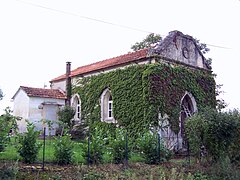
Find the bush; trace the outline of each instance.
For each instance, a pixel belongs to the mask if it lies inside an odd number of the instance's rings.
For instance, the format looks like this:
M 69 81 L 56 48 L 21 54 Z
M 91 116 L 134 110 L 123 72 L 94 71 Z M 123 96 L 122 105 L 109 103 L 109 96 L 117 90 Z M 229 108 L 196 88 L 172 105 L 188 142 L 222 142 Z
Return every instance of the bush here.
M 187 121 L 186 126 L 186 130 L 191 150 L 195 155 L 199 155 L 201 146 L 205 147 L 209 156 L 216 162 L 217 160 L 222 158 L 228 156 L 232 159 L 239 154 L 239 147 L 238 143 L 240 136 L 239 130 L 240 120 L 240 114 L 236 110 L 227 112 L 219 112 L 215 110 L 207 110 L 192 117 Z
M 13 131 L 17 131 L 17 121 L 16 123 L 17 118 L 11 114 L 12 112 L 8 106 L 5 110 L 5 114 L 1 115 L 0 118 L 0 152 L 3 152 L 5 149 L 7 143 L 9 142 L 10 130 Z
M 172 155 L 172 152 L 166 148 L 163 144 L 164 143 L 160 143 L 160 151 L 158 150 L 159 146 L 158 137 L 157 139 L 158 134 L 156 133 L 152 133 L 149 131 L 150 132 L 145 132 L 141 138 L 138 138 L 137 142 L 139 146 L 139 148 L 145 159 L 145 163 L 150 164 L 157 164 L 161 162 L 166 161 L 170 159 Z
M 73 107 L 69 106 L 64 106 L 63 108 L 59 110 L 57 114 L 58 114 L 58 118 L 60 122 L 61 121 L 63 123 L 68 125 L 68 129 L 69 128 L 71 129 L 73 125 L 72 118 L 73 120 L 75 113 L 75 109 L 74 111 Z
M 240 171 L 239 167 L 233 165 L 230 161 L 229 157 L 227 156 L 225 157 L 221 157 L 217 162 L 212 164 L 210 168 L 209 166 L 208 173 L 211 174 L 214 178 L 215 179 L 240 179 Z
M 119 128 L 117 128 L 116 131 L 116 138 L 113 138 L 110 143 L 110 145 L 112 148 L 113 162 L 117 164 L 120 163 L 124 163 L 124 160 L 126 160 L 126 135 L 127 131 L 123 129 Z M 130 153 L 127 154 L 128 158 L 130 158 Z M 129 146 L 128 144 L 128 149 L 130 149 Z M 129 141 L 128 139 L 128 143 L 129 145 Z
M 105 133 L 100 129 L 101 128 L 95 127 L 94 131 L 89 130 L 91 131 L 88 135 L 87 141 L 84 145 L 83 148 L 83 156 L 89 164 L 99 164 L 103 162 L 103 156 L 105 148 L 106 142 L 107 139 L 103 137 Z M 89 135 L 90 133 L 90 139 L 88 139 L 89 137 Z
M 16 179 L 16 178 L 18 171 L 19 167 L 18 169 L 18 162 L 13 162 L 9 163 L 10 162 L 2 164 L 0 166 L 0 179 L 4 179 L 2 180 L 7 179 L 5 180 L 12 179 Z
M 64 165 L 72 163 L 73 153 L 73 147 L 74 145 L 69 134 L 66 134 L 66 135 L 55 138 L 54 149 L 54 155 L 56 159 L 56 162 L 61 165 Z
M 20 134 L 18 135 L 19 139 L 19 143 L 18 150 L 17 150 L 19 154 L 23 159 L 24 162 L 27 163 L 33 163 L 37 158 L 38 153 L 41 146 L 41 144 L 37 143 L 37 139 L 40 133 L 39 132 L 34 130 L 35 126 L 31 123 L 28 122 L 27 127 L 27 132 L 23 134 Z

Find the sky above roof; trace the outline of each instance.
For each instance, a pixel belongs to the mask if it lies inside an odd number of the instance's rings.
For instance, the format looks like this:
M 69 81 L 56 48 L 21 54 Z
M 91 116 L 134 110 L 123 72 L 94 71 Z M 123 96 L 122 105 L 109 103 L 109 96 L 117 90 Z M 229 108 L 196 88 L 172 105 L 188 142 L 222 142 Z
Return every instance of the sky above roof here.
M 200 40 L 208 45 L 211 50 L 206 56 L 213 58 L 213 72 L 217 75 L 216 80 L 218 84 L 223 84 L 222 90 L 225 92 L 222 96 L 229 105 L 228 109 L 240 108 L 239 91 L 240 86 L 237 81 L 240 76 L 240 71 L 238 70 L 240 63 L 240 37 L 239 32 L 240 4 L 240 0 L 213 0 L 209 1 L 205 0 L 167 0 L 130 0 L 113 1 L 111 0 L 91 0 L 87 1 L 71 0 L 0 0 L 0 87 L 5 95 L 2 101 L 0 101 L 0 115 L 5 107 L 12 106 L 11 98 L 20 86 L 25 86 L 43 88 L 45 84 L 49 87 L 50 80 L 65 73 L 65 67 L 66 61 L 72 62 L 72 69 L 88 64 L 121 55 L 131 51 L 130 47 L 136 42 L 140 41 L 150 33 L 156 33 L 164 37 L 171 31 L 178 30 Z

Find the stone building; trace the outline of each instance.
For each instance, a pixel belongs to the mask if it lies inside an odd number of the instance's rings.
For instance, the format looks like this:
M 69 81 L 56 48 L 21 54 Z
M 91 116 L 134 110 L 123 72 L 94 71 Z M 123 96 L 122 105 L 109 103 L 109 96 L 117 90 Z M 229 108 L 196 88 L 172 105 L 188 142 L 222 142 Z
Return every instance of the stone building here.
M 37 124 L 37 128 L 40 129 L 39 119 L 47 119 L 55 121 L 58 108 L 64 104 L 69 105 L 75 108 L 75 113 L 74 120 L 79 123 L 83 122 L 87 123 L 91 123 L 96 121 L 110 123 L 116 123 L 129 129 L 134 133 L 138 133 L 144 128 L 148 128 L 158 125 L 163 116 L 168 117 L 164 123 L 170 125 L 165 129 L 159 129 L 160 134 L 162 135 L 168 148 L 178 150 L 184 148 L 185 144 L 184 128 L 184 124 L 187 118 L 203 108 L 208 106 L 214 107 L 216 102 L 215 95 L 215 83 L 211 69 L 202 53 L 199 49 L 194 38 L 177 31 L 171 31 L 167 37 L 152 47 L 129 53 L 87 65 L 71 70 L 71 63 L 67 61 L 66 68 L 66 73 L 51 80 L 51 89 L 41 89 L 37 88 L 21 87 L 13 97 L 14 103 L 14 115 L 20 116 Z M 19 126 L 22 131 L 27 127 L 22 121 Z
M 67 63 L 66 73 L 60 76 L 55 78 L 50 81 L 52 89 L 60 89 L 67 92 L 66 88 L 71 86 L 75 89 L 73 94 L 67 94 L 67 102 L 76 109 L 75 119 L 79 122 L 93 119 L 109 123 L 118 123 L 126 125 L 128 120 L 131 119 L 130 125 L 133 122 L 137 123 L 137 119 L 142 122 L 146 122 L 165 114 L 168 115 L 172 114 L 171 110 L 177 111 L 178 119 L 175 118 L 175 124 L 170 126 L 167 130 L 162 130 L 161 134 L 168 139 L 169 147 L 178 149 L 184 147 L 184 125 L 185 119 L 196 112 L 204 106 L 214 106 L 215 102 L 215 82 L 213 78 L 210 66 L 206 62 L 205 58 L 199 49 L 194 39 L 190 36 L 177 31 L 171 31 L 168 36 L 153 47 L 144 49 L 94 63 L 71 70 L 71 63 Z M 97 80 L 107 84 L 100 84 L 94 89 L 92 93 L 98 93 L 93 100 L 90 95 L 84 88 L 93 82 L 95 78 L 99 77 L 111 79 L 114 81 L 114 77 L 131 70 L 131 67 L 138 67 L 144 69 L 138 79 L 133 79 L 132 75 L 127 75 L 117 82 L 113 83 L 100 78 Z M 140 95 L 145 98 L 142 101 L 134 100 L 129 103 L 127 99 L 123 99 L 125 104 L 121 104 L 117 96 L 124 92 L 130 99 L 134 92 L 119 85 L 118 89 L 116 86 L 119 82 L 129 81 L 129 78 L 133 80 L 126 85 L 130 87 L 137 81 L 141 81 L 142 85 L 138 91 L 141 91 Z M 170 83 L 176 85 L 172 85 L 171 90 L 161 90 L 161 85 L 168 82 L 160 80 L 168 71 L 180 71 L 179 68 L 182 68 L 186 76 L 177 80 L 172 78 Z M 166 72 L 159 70 L 159 76 L 154 73 L 146 77 L 149 79 L 156 79 L 154 83 L 152 82 L 147 86 L 144 85 L 144 75 L 155 65 L 166 65 Z M 137 106 L 142 103 L 142 113 L 140 109 L 134 114 L 127 111 L 131 108 L 134 113 L 134 106 Z M 169 98 L 163 104 L 159 99 L 162 92 L 165 92 L 165 98 Z M 183 84 L 184 77 L 189 82 L 179 89 L 178 84 Z M 191 87 L 191 83 L 195 83 L 195 88 L 199 88 L 198 92 Z M 174 91 L 179 92 L 176 97 L 169 101 L 174 95 Z M 159 96 L 152 95 L 154 90 Z M 172 104 L 173 107 L 169 108 L 166 104 Z M 145 92 L 145 89 L 149 89 L 151 92 Z M 198 77 L 194 75 L 203 73 Z M 93 104 L 87 104 L 91 100 Z M 195 77 L 189 81 L 191 76 Z M 155 67 L 160 69 L 165 67 Z M 173 76 L 178 76 L 176 72 Z M 160 112 L 155 112 L 159 109 L 160 107 Z M 144 126 L 143 123 L 138 126 Z M 86 107 L 91 105 L 92 108 Z M 125 117 L 121 114 L 126 114 Z M 135 126 L 134 123 L 131 127 Z M 174 125 L 176 130 L 174 131 Z

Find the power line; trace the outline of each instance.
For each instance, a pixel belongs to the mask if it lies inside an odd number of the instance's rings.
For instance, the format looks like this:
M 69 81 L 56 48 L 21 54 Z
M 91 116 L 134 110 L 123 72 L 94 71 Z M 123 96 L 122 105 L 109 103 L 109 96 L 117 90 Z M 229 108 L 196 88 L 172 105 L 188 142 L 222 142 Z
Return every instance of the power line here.
M 20 0 L 16 0 L 16 1 L 33 6 L 44 9 L 56 12 L 69 15 L 80 17 L 80 18 L 89 20 L 97 22 L 106 24 L 123 28 L 132 30 L 141 32 L 151 34 L 149 33 L 154 33 L 149 31 L 148 31 L 137 28 L 115 23 L 102 20 L 85 16 L 80 15 L 75 13 L 70 12 L 57 9 L 48 7 L 41 5 L 33 3 Z M 207 44 L 206 45 L 217 48 L 226 49 L 231 49 L 231 48 L 215 45 Z M 161 35 L 160 33 L 160 36 L 164 37 L 167 35 Z M 155 33 L 153 34 L 157 34 L 159 33 Z
M 114 23 L 98 19 L 85 16 L 80 15 L 75 13 L 65 11 L 57 9 L 44 6 L 37 4 L 24 1 L 20 0 L 15 0 L 20 2 L 22 3 L 37 7 L 44 9 L 46 9 L 52 11 L 53 11 L 64 14 L 75 16 L 85 19 L 97 22 L 106 24 L 120 27 L 133 30 L 146 33 L 152 33 L 152 32 L 144 30 L 137 28 L 124 25 Z
M 232 49 L 227 47 L 214 45 L 208 44 L 205 45 L 211 46 L 217 48 L 228 49 Z

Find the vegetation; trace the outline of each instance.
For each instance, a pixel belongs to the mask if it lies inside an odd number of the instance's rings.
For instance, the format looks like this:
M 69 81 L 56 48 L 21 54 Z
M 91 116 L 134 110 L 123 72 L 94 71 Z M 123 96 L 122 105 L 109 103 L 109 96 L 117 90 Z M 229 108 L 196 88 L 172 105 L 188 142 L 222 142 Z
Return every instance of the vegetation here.
M 4 151 L 5 149 L 5 147 L 8 142 L 11 135 L 16 132 L 18 127 L 17 126 L 17 122 L 16 122 L 18 118 L 13 116 L 12 113 L 12 112 L 8 106 L 5 110 L 5 114 L 1 115 L 0 118 L 0 152 Z
M 161 35 L 152 33 L 150 33 L 150 34 L 145 37 L 147 38 L 145 38 L 141 41 L 140 42 L 136 42 L 135 44 L 131 46 L 131 49 L 134 51 L 140 50 L 146 48 L 151 48 L 149 47 L 153 46 L 162 41 L 162 39 Z M 199 39 L 196 38 L 194 39 L 196 44 L 199 49 L 204 55 L 208 53 L 210 50 L 210 48 L 208 48 L 206 43 L 201 43 Z M 205 60 L 209 67 L 211 67 L 212 61 L 212 60 L 213 59 L 209 58 Z
M 1 89 L 0 90 L 0 99 L 1 101 L 3 97 L 3 93 Z
M 71 140 L 71 136 L 68 134 L 64 134 L 66 135 L 55 138 L 54 147 L 54 154 L 56 161 L 59 165 L 63 165 L 70 164 L 72 163 L 73 155 L 74 154 L 73 149 L 74 145 L 72 141 Z
M 73 124 L 72 120 L 75 114 L 75 110 L 70 106 L 64 106 L 63 108 L 59 110 L 57 114 L 58 114 L 58 120 L 62 122 L 62 123 L 67 125 L 69 129 L 70 128 L 71 129 L 73 125 Z
M 126 163 L 127 159 L 131 157 L 131 154 L 127 152 L 132 150 L 131 149 L 132 144 L 131 139 L 129 140 L 127 136 L 127 130 L 123 128 L 117 128 L 116 131 L 116 136 L 112 138 L 109 144 L 112 149 L 113 162 L 117 164 L 122 163 Z
M 204 155 L 208 157 L 208 159 L 215 163 L 219 163 L 219 161 L 229 158 L 231 162 L 236 162 L 240 163 L 239 154 L 240 144 L 239 146 L 240 130 L 240 115 L 237 110 L 226 112 L 218 112 L 217 110 L 209 109 L 195 115 L 189 119 L 188 119 L 186 127 L 188 138 L 190 145 L 191 150 L 194 155 L 199 158 Z
M 172 156 L 172 152 L 165 147 L 163 143 L 159 142 L 158 134 L 156 133 L 152 133 L 148 131 L 141 135 L 143 136 L 138 138 L 137 143 L 138 143 L 140 152 L 142 153 L 145 160 L 145 163 L 150 164 L 158 164 L 162 162 L 170 160 L 171 156 Z
M 155 134 L 148 133 L 146 134 L 142 133 L 140 138 L 135 141 L 129 137 L 129 147 L 133 145 L 133 148 L 129 148 L 129 166 L 123 166 L 121 160 L 123 159 L 125 151 L 122 147 L 127 144 L 124 138 L 126 132 L 121 129 L 117 129 L 114 134 L 114 127 L 111 132 L 101 131 L 105 128 L 112 125 L 105 123 L 98 123 L 92 131 L 90 147 L 90 156 L 92 164 L 98 164 L 98 166 L 86 166 L 88 159 L 87 147 L 89 142 L 82 142 L 72 141 L 68 135 L 66 135 L 59 139 L 47 140 L 46 147 L 46 161 L 63 165 L 68 163 L 68 167 L 47 164 L 43 172 L 41 168 L 42 166 L 34 163 L 30 166 L 26 166 L 21 159 L 17 162 L 5 161 L 0 161 L 0 178 L 4 178 L 8 177 L 12 179 L 15 177 L 23 179 L 29 178 L 66 179 L 70 178 L 75 179 L 79 178 L 92 179 L 112 179 L 116 178 L 127 179 L 186 179 L 239 179 L 240 172 L 236 165 L 236 160 L 229 156 L 220 156 L 219 160 L 215 163 L 209 163 L 208 159 L 203 159 L 200 162 L 191 156 L 191 163 L 186 156 L 176 160 L 164 147 L 162 143 L 160 147 L 160 154 L 158 154 L 158 139 Z M 7 151 L 1 154 L 0 158 L 8 159 L 9 160 L 13 157 L 18 158 L 16 150 L 13 145 L 19 143 L 12 138 L 7 147 Z M 231 145 L 240 146 L 235 142 L 239 141 L 239 136 L 233 139 L 232 144 L 223 149 L 224 152 L 227 148 L 229 155 L 234 152 L 239 153 L 238 148 Z M 238 121 L 239 114 L 236 112 L 230 112 L 231 118 Z M 42 162 L 42 152 L 38 152 L 38 157 L 35 162 Z M 216 133 L 218 138 L 223 131 L 216 131 L 208 137 L 213 137 Z M 60 156 L 56 156 L 56 146 L 59 150 L 66 149 L 66 151 L 61 151 Z M 208 138 L 209 142 L 220 143 L 214 138 Z M 121 151 L 113 147 L 120 142 Z M 120 162 L 120 165 L 108 164 L 112 162 Z M 231 126 L 228 126 L 223 130 L 228 131 Z M 198 134 L 193 134 L 193 137 L 198 136 Z M 191 154 L 194 155 L 193 149 Z M 194 124 L 202 124 L 198 122 Z M 230 142 L 229 139 L 225 141 Z M 114 145 L 113 141 L 117 143 Z M 214 117 L 212 114 L 210 117 Z M 114 151 L 115 155 L 112 155 Z M 58 160 L 56 157 L 60 157 Z M 143 161 L 148 163 L 147 165 Z
M 177 133 L 179 130 L 178 118 L 180 110 L 180 102 L 186 91 L 191 92 L 195 98 L 200 111 L 205 107 L 216 107 L 215 90 L 215 83 L 213 75 L 208 72 L 188 69 L 184 67 L 172 67 L 168 65 L 160 64 L 142 65 L 131 66 L 124 69 L 120 69 L 106 73 L 84 78 L 78 82 L 78 86 L 74 87 L 74 93 L 78 93 L 81 98 L 81 116 L 83 121 L 90 125 L 99 121 L 101 114 L 99 99 L 102 93 L 106 88 L 110 89 L 113 99 L 113 110 L 114 118 L 118 120 L 118 124 L 128 129 L 129 136 L 133 136 L 149 128 L 150 124 L 153 124 L 157 122 L 159 111 L 162 114 L 168 114 L 171 127 Z
M 34 130 L 34 128 L 35 128 L 33 124 L 28 122 L 27 127 L 27 132 L 23 134 L 19 134 L 18 136 L 19 140 L 18 152 L 21 157 L 22 157 L 24 162 L 27 163 L 33 163 L 37 159 L 37 155 L 39 150 L 41 146 L 42 145 L 37 142 L 38 135 L 39 137 L 39 132 Z
M 90 128 L 90 130 L 88 133 L 88 137 L 86 142 L 83 148 L 83 156 L 84 156 L 87 163 L 90 164 L 99 164 L 103 163 L 103 156 L 104 152 L 106 149 L 105 145 L 106 143 L 104 136 L 105 131 L 104 133 L 101 128 L 96 127 L 93 132 Z
M 137 42 L 133 45 L 131 47 L 132 50 L 135 51 L 146 48 L 148 48 L 157 43 L 161 41 L 162 39 L 160 35 L 158 34 L 150 33 L 152 34 L 147 35 L 146 38 L 141 41 L 142 42 Z

